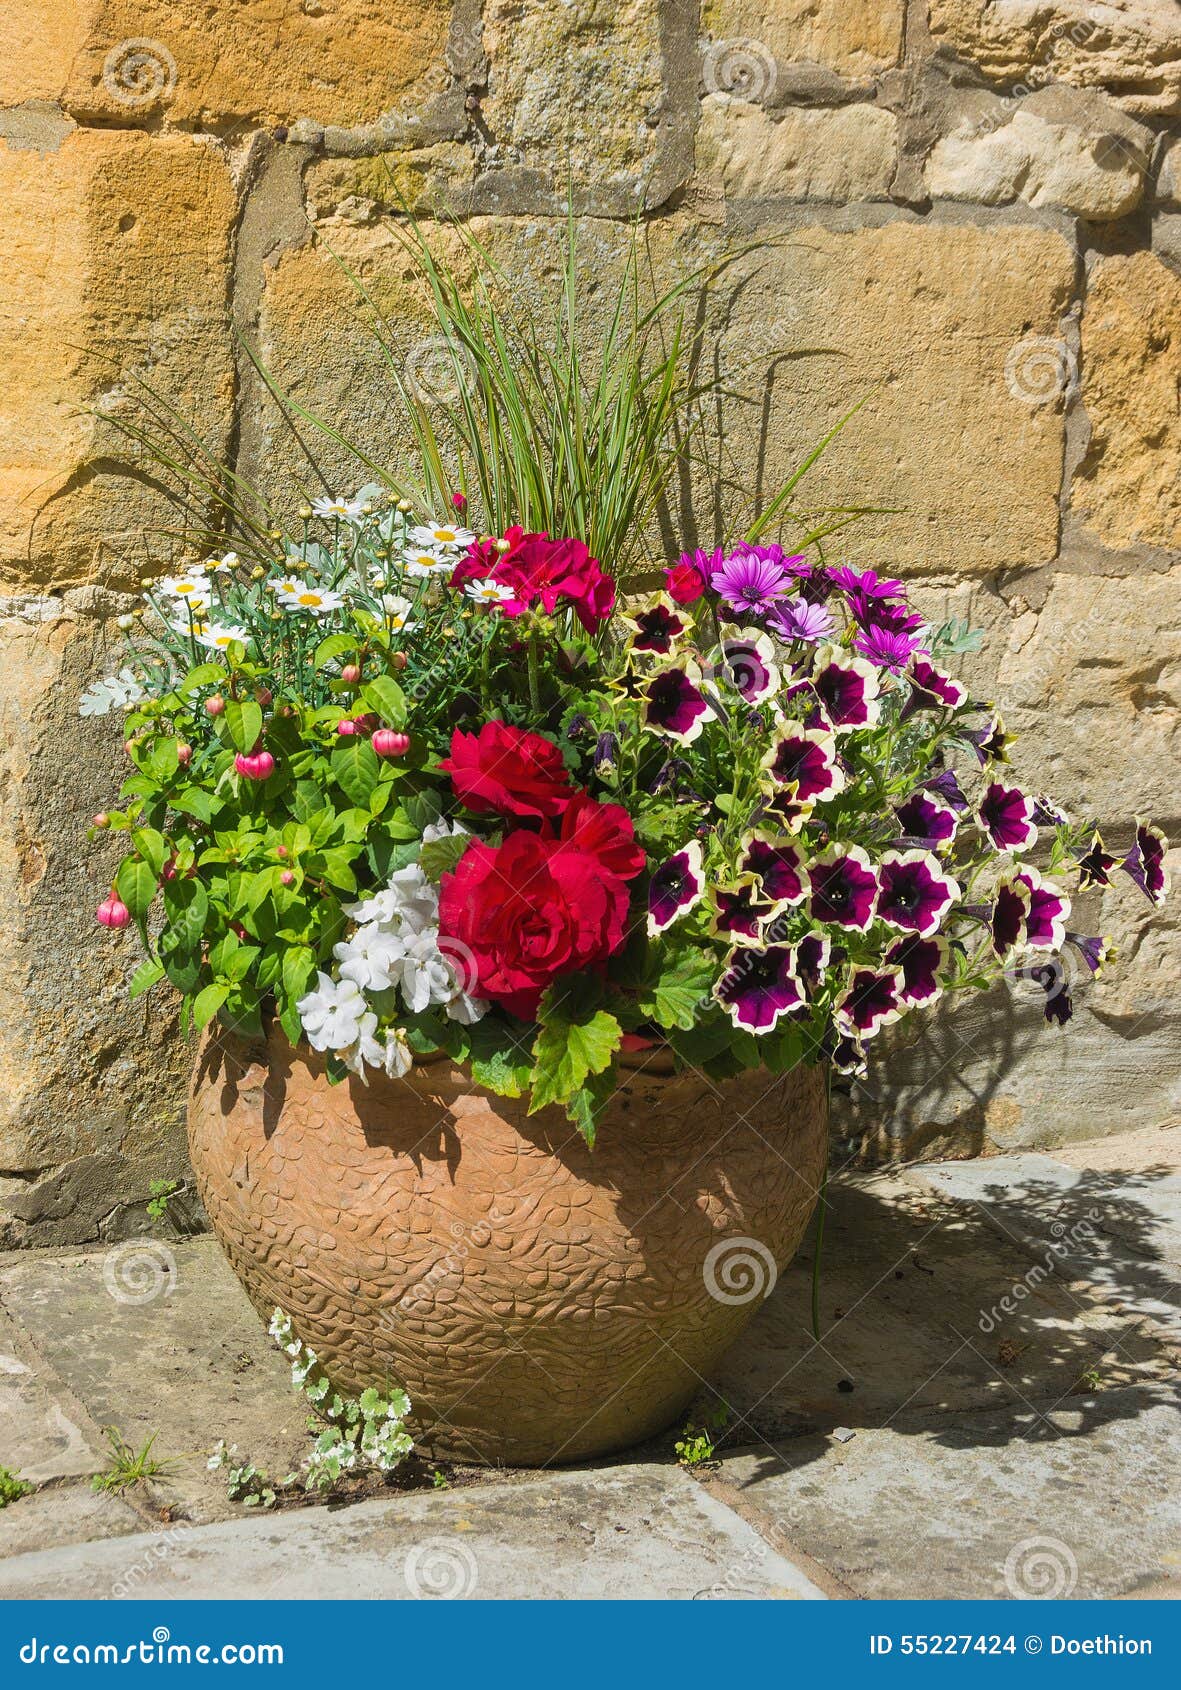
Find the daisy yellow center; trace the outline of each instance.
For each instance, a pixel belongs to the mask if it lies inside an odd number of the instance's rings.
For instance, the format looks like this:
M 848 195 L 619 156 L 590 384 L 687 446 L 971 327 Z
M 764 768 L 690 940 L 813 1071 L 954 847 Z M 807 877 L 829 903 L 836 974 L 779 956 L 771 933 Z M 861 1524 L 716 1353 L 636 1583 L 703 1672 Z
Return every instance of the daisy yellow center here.
M 313 607 L 319 606 L 323 602 L 321 596 L 317 594 L 305 592 L 298 595 L 298 603 L 304 606 Z
M 434 530 L 434 536 L 435 540 L 440 543 L 453 543 L 457 537 L 453 531 L 445 530 Z

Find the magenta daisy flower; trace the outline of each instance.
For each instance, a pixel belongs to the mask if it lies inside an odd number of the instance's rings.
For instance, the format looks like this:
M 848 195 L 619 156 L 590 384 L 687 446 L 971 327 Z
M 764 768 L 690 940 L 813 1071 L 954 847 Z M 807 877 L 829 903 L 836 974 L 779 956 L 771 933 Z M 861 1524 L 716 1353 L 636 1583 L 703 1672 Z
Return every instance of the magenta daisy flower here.
M 915 636 L 906 632 L 896 632 L 886 628 L 873 627 L 860 631 L 854 641 L 854 650 L 877 665 L 897 673 L 904 668 L 914 653 L 920 649 L 921 641 Z
M 744 546 L 731 553 L 711 575 L 711 585 L 723 600 L 741 614 L 766 612 L 779 599 L 792 592 L 792 579 L 782 564 L 769 555 L 772 549 Z

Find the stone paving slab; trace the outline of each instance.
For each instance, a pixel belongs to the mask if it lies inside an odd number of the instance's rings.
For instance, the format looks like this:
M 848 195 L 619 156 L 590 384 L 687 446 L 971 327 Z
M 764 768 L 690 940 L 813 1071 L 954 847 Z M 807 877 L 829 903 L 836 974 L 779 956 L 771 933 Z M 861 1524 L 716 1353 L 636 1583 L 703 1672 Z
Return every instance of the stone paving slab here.
M 145 1519 L 117 1497 L 94 1494 L 85 1483 L 43 1488 L 0 1510 L 0 1559 L 81 1543 L 144 1532 Z M 98 1597 L 106 1592 L 96 1587 L 90 1594 Z
M 632 1465 L 596 1472 L 569 1471 L 510 1485 L 411 1494 L 335 1510 L 313 1509 L 127 1538 L 115 1543 L 49 1550 L 0 1564 L 0 1599 L 93 1597 L 99 1588 L 139 1599 L 407 1599 L 416 1597 L 648 1599 L 822 1599 L 824 1593 L 740 1518 L 674 1466 Z
M 1006 1239 L 971 1207 L 895 1174 L 844 1175 L 831 1187 L 822 1258 L 820 1343 L 813 1340 L 810 1323 L 811 1238 L 710 1381 L 734 1410 L 739 1440 L 792 1435 L 807 1427 L 878 1425 L 903 1409 L 960 1412 L 1056 1401 L 1097 1371 L 1106 1389 L 1171 1376 L 1173 1363 L 1156 1340 L 1139 1332 L 1137 1317 L 1121 1314 L 1047 1271 L 1031 1277 L 1027 1249 Z M 996 1167 L 994 1162 L 950 1164 L 952 1170 Z
M 238 1509 L 226 1499 L 223 1476 L 206 1471 L 206 1457 L 220 1438 L 238 1445 L 244 1454 L 272 1472 L 287 1472 L 306 1449 L 305 1407 L 291 1387 L 289 1371 L 248 1302 L 214 1239 L 207 1237 L 165 1245 L 155 1240 L 131 1241 L 104 1251 L 64 1256 L 9 1256 L 0 1267 L 0 1300 L 34 1347 L 83 1407 L 96 1427 L 114 1426 L 136 1447 L 158 1433 L 153 1455 L 180 1461 L 159 1496 L 198 1521 L 234 1517 Z M 89 1449 L 67 1470 L 90 1473 L 103 1464 Z M 42 1476 L 21 1466 L 25 1477 Z
M 1181 1171 L 1167 1163 L 1099 1168 L 1071 1166 L 1044 1154 L 1026 1154 L 966 1162 L 920 1165 L 908 1171 L 912 1180 L 975 1208 L 999 1234 L 1053 1264 L 1060 1275 L 1086 1278 L 1100 1286 L 1125 1308 L 1155 1321 L 1181 1342 Z
M 1181 1596 L 1181 1499 L 1175 1479 L 1181 1459 L 1181 1399 L 1175 1389 L 1142 1388 L 1072 1401 L 1045 1415 L 956 1417 L 925 1424 L 861 1430 L 847 1444 L 813 1436 L 781 1446 L 736 1452 L 723 1460 L 722 1476 L 745 1503 L 863 1598 L 971 1599 L 1059 1595 L 1095 1599 L 1151 1594 Z

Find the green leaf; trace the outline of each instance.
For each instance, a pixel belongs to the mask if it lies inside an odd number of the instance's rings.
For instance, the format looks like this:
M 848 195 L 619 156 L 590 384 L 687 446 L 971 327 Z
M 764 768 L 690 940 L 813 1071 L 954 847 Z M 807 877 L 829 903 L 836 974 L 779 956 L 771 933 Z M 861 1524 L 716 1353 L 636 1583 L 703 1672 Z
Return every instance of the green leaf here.
M 351 802 L 357 806 L 366 807 L 380 771 L 379 761 L 368 740 L 360 736 L 354 736 L 348 739 L 333 752 L 331 762 L 333 776 Z
M 357 640 L 355 635 L 337 633 L 326 637 L 316 649 L 313 668 L 318 671 L 334 658 L 356 650 Z
M 140 856 L 149 866 L 157 877 L 162 873 L 167 853 L 167 844 L 162 833 L 151 827 L 135 827 L 131 829 L 130 838 Z
M 315 956 L 309 947 L 294 947 L 284 952 L 281 968 L 281 977 L 284 991 L 291 1006 L 306 993 L 311 976 L 314 970 Z
M 361 691 L 362 700 L 391 727 L 400 728 L 404 726 L 407 714 L 405 696 L 401 687 L 388 675 L 381 675 L 364 685 Z
M 250 753 L 261 736 L 263 723 L 262 711 L 258 704 L 251 700 L 242 701 L 228 700 L 226 704 L 223 719 L 227 731 L 235 748 L 242 753 Z
M 637 998 L 637 1007 L 642 1014 L 666 1028 L 692 1029 L 701 1013 L 702 998 L 707 998 L 718 971 L 712 959 L 688 952 L 644 985 Z
M 194 950 L 199 946 L 203 937 L 209 908 L 207 892 L 201 880 L 195 876 L 166 882 L 164 888 L 164 902 L 167 921 L 174 941 L 181 949 Z
M 617 1018 L 600 1009 L 585 1021 L 571 1022 L 557 1016 L 543 1024 L 533 1047 L 535 1062 L 532 1077 L 532 1096 L 529 1113 L 534 1113 L 552 1102 L 568 1103 L 589 1075 L 599 1073 L 608 1067 L 620 1043 L 622 1031 Z
M 422 845 L 418 858 L 419 864 L 428 880 L 437 885 L 441 880 L 443 874 L 454 870 L 460 859 L 473 842 L 471 836 L 462 834 L 448 836 Z
M 165 974 L 163 963 L 149 958 L 136 969 L 129 986 L 129 997 L 134 999 L 151 989 Z
M 226 673 L 223 667 L 216 663 L 204 663 L 190 669 L 180 684 L 178 691 L 185 695 L 201 686 L 224 681 Z
M 146 918 L 155 896 L 157 888 L 157 876 L 146 862 L 139 858 L 124 858 L 115 878 L 115 890 L 134 918 L 140 921 Z
M 178 748 L 178 740 L 167 736 L 153 742 L 144 759 L 144 763 L 152 778 L 162 784 L 167 783 L 177 772 L 179 767 Z
M 193 1019 L 197 1030 L 202 1031 L 217 1013 L 229 994 L 230 988 L 228 982 L 216 981 L 204 988 L 197 996 L 193 1005 Z
M 211 821 L 214 813 L 214 803 L 210 794 L 200 788 L 194 787 L 183 792 L 171 795 L 168 800 L 170 807 L 183 814 L 190 815 L 203 822 Z

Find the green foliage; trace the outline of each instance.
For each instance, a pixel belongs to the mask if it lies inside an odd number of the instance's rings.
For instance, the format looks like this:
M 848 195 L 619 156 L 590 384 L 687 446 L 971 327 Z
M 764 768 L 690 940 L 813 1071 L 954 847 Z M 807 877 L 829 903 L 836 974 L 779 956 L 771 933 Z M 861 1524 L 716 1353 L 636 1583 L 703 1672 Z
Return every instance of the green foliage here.
M 704 1415 L 699 1421 L 688 1421 L 674 1444 L 674 1451 L 680 1464 L 688 1468 L 700 1467 L 713 1460 L 719 1439 L 729 1423 L 729 1411 L 724 1405 Z
M 0 1509 L 19 1500 L 35 1488 L 31 1483 L 22 1479 L 5 1466 L 0 1466 Z
M 124 1439 L 117 1427 L 109 1426 L 103 1429 L 108 1445 L 107 1463 L 102 1471 L 91 1477 L 91 1489 L 98 1493 L 118 1494 L 131 1487 L 149 1481 L 166 1482 L 179 1464 L 179 1457 L 155 1457 L 152 1452 L 159 1433 L 152 1434 L 138 1450 Z
M 180 1181 L 154 1178 L 149 1183 L 150 1198 L 146 1207 L 147 1214 L 154 1220 L 161 1220 L 167 1217 L 171 1199 L 182 1189 Z

